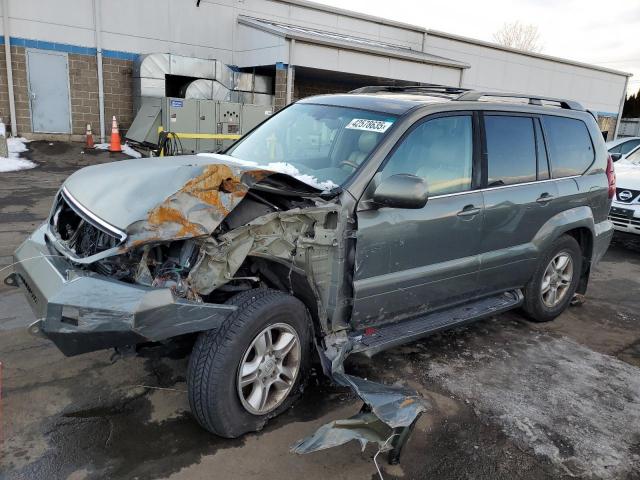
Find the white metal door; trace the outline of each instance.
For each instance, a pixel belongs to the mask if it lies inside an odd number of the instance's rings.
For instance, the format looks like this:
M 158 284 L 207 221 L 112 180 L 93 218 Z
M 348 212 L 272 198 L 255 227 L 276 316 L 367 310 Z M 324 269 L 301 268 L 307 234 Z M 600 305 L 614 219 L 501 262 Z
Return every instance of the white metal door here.
M 63 52 L 48 51 L 27 49 L 27 65 L 32 127 L 32 132 L 53 133 L 71 133 L 71 126 L 69 92 L 68 55 Z

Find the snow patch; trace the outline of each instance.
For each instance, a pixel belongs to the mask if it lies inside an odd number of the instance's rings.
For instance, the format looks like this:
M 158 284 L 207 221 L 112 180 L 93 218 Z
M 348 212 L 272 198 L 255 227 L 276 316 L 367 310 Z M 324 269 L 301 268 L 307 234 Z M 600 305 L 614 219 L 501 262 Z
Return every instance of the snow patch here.
M 269 170 L 280 173 L 286 174 L 299 180 L 315 188 L 322 190 L 330 190 L 339 186 L 331 180 L 324 181 L 320 181 L 315 177 L 311 175 L 301 173 L 295 166 L 285 162 L 274 162 L 263 165 L 258 164 L 257 162 L 244 160 L 233 157 L 225 156 L 223 160 L 243 166 L 254 167 Z M 220 158 L 217 154 L 205 153 L 201 153 L 197 156 L 204 156 L 214 158 Z
M 28 140 L 22 137 L 12 137 L 7 139 L 8 150 L 9 152 L 9 157 L 0 157 L 0 172 L 7 172 L 16 171 L 34 168 L 37 164 L 29 160 L 20 158 L 20 153 L 24 152 L 28 150 L 26 144 Z
M 482 416 L 500 425 L 505 433 L 521 444 L 527 445 L 538 455 L 546 457 L 564 473 L 574 476 L 614 480 L 627 477 L 640 470 L 640 456 L 633 451 L 637 446 L 640 421 L 640 369 L 617 359 L 591 350 L 566 338 L 555 338 L 548 335 L 502 329 L 500 335 L 501 349 L 491 350 L 478 339 L 468 348 L 477 349 L 484 345 L 485 356 L 481 358 L 466 357 L 460 352 L 430 360 L 427 368 L 429 376 L 435 379 L 454 395 L 468 399 Z
M 142 154 L 134 149 L 125 142 L 122 146 L 122 152 L 127 155 L 134 158 L 141 158 Z M 95 144 L 95 148 L 101 150 L 108 150 L 109 147 L 109 143 L 101 143 L 99 144 Z
M 309 185 L 322 190 L 330 190 L 339 186 L 330 180 L 320 182 L 315 176 L 300 173 L 298 169 L 292 165 L 284 162 L 276 162 L 274 163 L 270 163 L 266 165 L 266 169 L 273 170 L 278 172 L 287 174 Z

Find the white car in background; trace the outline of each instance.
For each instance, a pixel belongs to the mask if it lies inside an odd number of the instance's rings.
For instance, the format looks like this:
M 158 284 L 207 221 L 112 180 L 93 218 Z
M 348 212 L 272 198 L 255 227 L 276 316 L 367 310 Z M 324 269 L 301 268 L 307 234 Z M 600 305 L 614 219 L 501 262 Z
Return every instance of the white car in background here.
M 612 157 L 615 162 L 620 159 L 626 158 L 630 153 L 640 146 L 640 137 L 625 137 L 606 142 L 606 146 L 610 154 L 619 154 Z
M 616 181 L 616 195 L 613 200 L 610 212 L 609 219 L 613 222 L 615 230 L 640 235 L 640 146 L 638 146 L 628 153 L 626 157 L 615 163 Z

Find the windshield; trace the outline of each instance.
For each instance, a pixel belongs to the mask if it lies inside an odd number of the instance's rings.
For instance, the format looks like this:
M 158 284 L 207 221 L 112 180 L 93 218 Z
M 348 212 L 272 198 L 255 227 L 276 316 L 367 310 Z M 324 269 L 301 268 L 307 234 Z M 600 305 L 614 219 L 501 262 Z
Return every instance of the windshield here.
M 310 104 L 294 104 L 264 123 L 233 146 L 225 153 L 244 162 L 253 162 L 266 168 L 290 174 L 307 183 L 322 189 L 330 189 L 342 184 L 362 164 L 388 131 L 397 117 L 391 115 L 350 108 Z
M 640 166 L 640 147 L 638 147 L 631 153 L 625 158 L 619 161 L 620 164 L 622 164 Z

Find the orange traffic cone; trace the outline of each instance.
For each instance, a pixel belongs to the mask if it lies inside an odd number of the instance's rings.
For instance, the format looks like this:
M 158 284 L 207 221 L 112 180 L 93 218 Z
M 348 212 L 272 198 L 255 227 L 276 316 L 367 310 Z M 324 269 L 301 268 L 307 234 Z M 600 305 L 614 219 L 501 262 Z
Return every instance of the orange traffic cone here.
M 90 123 L 87 123 L 86 130 L 86 139 L 85 148 L 88 149 L 93 149 L 95 146 Z
M 122 152 L 121 140 L 116 119 L 115 114 L 112 119 L 112 129 L 110 142 L 108 151 L 112 152 Z

